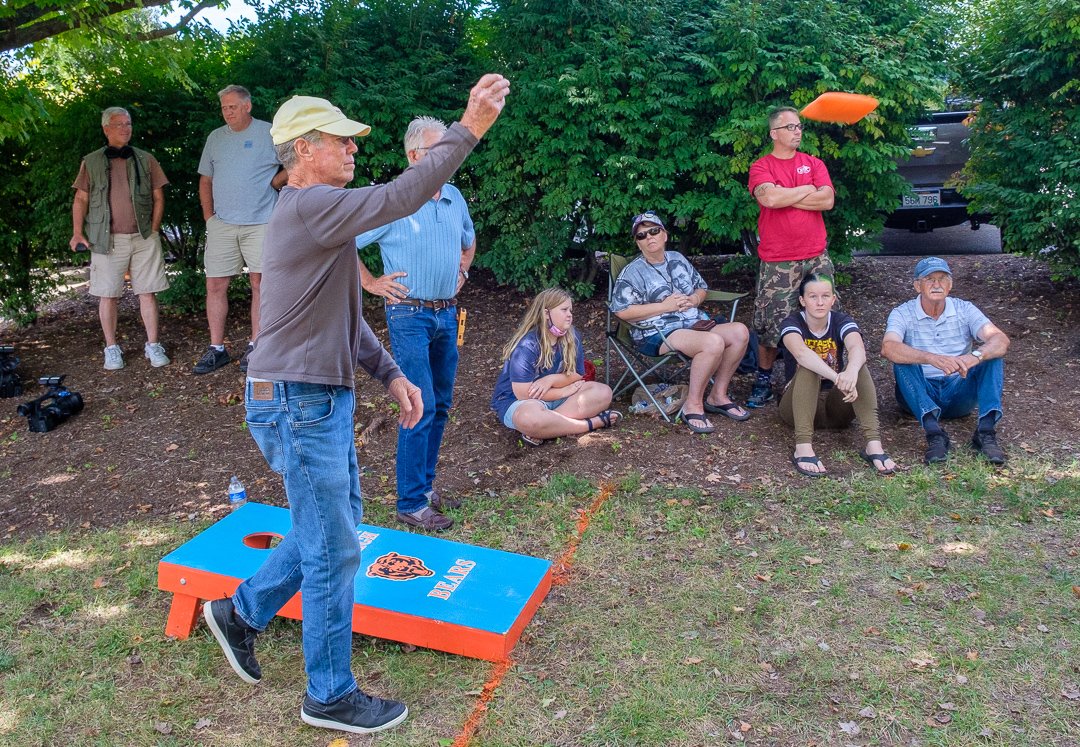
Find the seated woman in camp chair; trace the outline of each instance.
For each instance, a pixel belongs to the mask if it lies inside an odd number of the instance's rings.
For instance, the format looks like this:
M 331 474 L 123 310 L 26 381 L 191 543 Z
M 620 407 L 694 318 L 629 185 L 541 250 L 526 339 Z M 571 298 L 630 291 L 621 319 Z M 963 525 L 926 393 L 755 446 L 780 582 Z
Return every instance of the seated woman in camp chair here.
M 666 251 L 667 234 L 663 222 L 655 213 L 647 212 L 634 217 L 631 232 L 642 254 L 627 265 L 618 278 L 612 291 L 611 310 L 617 317 L 631 325 L 631 337 L 639 352 L 653 357 L 675 351 L 691 359 L 689 393 L 680 415 L 688 428 L 696 433 L 711 433 L 716 429 L 705 413 L 721 415 L 737 421 L 749 419 L 749 413 L 728 396 L 729 383 L 746 351 L 749 335 L 746 326 L 740 323 L 715 324 L 699 307 L 706 297 L 707 284 L 684 256 L 677 252 Z M 711 378 L 714 383 L 707 399 L 704 392 Z
M 831 277 L 812 273 L 803 279 L 799 287 L 799 303 L 802 310 L 789 315 L 782 323 L 780 329 L 781 343 L 784 347 L 788 384 L 781 399 L 779 408 L 781 419 L 795 429 L 795 445 L 792 462 L 799 473 L 812 477 L 827 475 L 825 467 L 813 451 L 812 438 L 815 428 L 845 429 L 856 417 L 866 442 L 859 456 L 881 475 L 892 475 L 898 466 L 884 451 L 880 438 L 876 390 L 866 365 L 866 353 L 859 327 L 849 315 L 832 310 L 836 299 Z
M 584 433 L 614 425 L 622 417 L 618 411 L 607 409 L 612 399 L 612 389 L 605 384 L 593 381 L 584 381 L 585 363 L 580 333 L 573 327 L 572 298 L 558 287 L 543 291 L 534 298 L 518 328 L 503 350 L 504 365 L 496 383 L 491 404 L 505 426 L 519 432 L 525 444 L 538 446 L 548 439 Z

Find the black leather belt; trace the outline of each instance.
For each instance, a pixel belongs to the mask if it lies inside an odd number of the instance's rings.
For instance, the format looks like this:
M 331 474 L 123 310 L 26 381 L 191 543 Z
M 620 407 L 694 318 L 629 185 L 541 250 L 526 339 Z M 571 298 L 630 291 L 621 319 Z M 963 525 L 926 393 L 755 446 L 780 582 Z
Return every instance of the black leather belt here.
M 425 300 L 409 298 L 405 298 L 395 302 L 399 304 L 429 308 L 436 310 L 436 311 L 456 306 L 456 298 L 431 300 Z

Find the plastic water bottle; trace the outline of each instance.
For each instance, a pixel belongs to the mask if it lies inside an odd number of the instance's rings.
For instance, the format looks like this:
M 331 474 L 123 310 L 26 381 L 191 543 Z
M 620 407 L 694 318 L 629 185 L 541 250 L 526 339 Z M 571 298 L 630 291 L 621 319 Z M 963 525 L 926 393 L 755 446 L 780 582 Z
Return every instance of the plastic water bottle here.
M 233 511 L 246 503 L 247 498 L 245 488 L 236 475 L 231 477 L 228 487 L 228 495 L 230 507 Z
M 644 413 L 648 409 L 649 403 L 645 401 L 639 401 L 639 402 L 632 404 L 629 409 L 629 412 L 633 414 L 639 414 Z

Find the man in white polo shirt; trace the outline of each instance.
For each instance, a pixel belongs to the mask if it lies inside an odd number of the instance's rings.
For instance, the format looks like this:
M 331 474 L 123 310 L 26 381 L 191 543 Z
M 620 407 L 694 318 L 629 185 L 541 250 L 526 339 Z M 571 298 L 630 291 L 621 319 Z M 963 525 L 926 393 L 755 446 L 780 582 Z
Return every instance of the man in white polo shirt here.
M 945 461 L 951 441 L 938 421 L 966 416 L 977 408 L 979 419 L 970 443 L 992 464 L 1003 464 L 1006 456 L 997 442 L 996 423 L 1002 416 L 1003 360 L 1011 341 L 971 302 L 948 297 L 954 283 L 948 263 L 938 257 L 927 257 L 917 263 L 914 273 L 914 287 L 919 296 L 893 309 L 889 316 L 881 350 L 883 355 L 894 364 L 897 402 L 920 420 L 927 439 L 926 464 Z

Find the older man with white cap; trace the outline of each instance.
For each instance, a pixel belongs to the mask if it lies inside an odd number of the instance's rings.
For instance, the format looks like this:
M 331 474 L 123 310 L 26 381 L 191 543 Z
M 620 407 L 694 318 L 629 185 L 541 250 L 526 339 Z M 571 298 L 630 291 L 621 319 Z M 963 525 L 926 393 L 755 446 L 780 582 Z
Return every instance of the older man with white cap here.
M 1011 341 L 973 303 L 948 296 L 954 284 L 951 269 L 946 261 L 937 257 L 927 257 L 917 262 L 914 273 L 914 287 L 919 296 L 899 306 L 890 313 L 882 345 L 882 354 L 894 364 L 897 400 L 900 406 L 918 418 L 925 432 L 928 446 L 925 455 L 926 464 L 942 462 L 947 456 L 951 441 L 938 421 L 966 416 L 977 408 L 979 419 L 970 443 L 992 464 L 1003 464 L 1006 456 L 997 441 L 996 423 L 1002 416 L 1002 396 L 1004 376 L 1004 357 Z
M 271 135 L 289 177 L 268 223 L 264 249 L 260 333 L 250 356 L 245 396 L 247 427 L 273 470 L 282 474 L 293 526 L 255 574 L 241 584 L 231 598 L 207 602 L 203 614 L 234 671 L 248 683 L 258 683 L 262 674 L 254 654 L 254 639 L 288 600 L 301 591 L 305 664 L 308 682 L 300 718 L 310 725 L 356 733 L 380 731 L 401 723 L 409 713 L 403 703 L 369 696 L 360 691 L 351 670 L 353 590 L 361 555 L 355 528 L 363 516 L 353 429 L 354 369 L 358 365 L 385 385 L 400 407 L 399 423 L 412 428 L 423 414 L 420 390 L 406 379 L 361 316 L 359 265 L 354 240 L 358 234 L 415 212 L 453 174 L 500 114 L 510 85 L 501 75 L 486 75 L 472 88 L 465 112 L 423 159 L 389 184 L 345 189 L 354 176 L 355 138 L 371 131 L 323 99 L 296 95 L 275 114 Z

